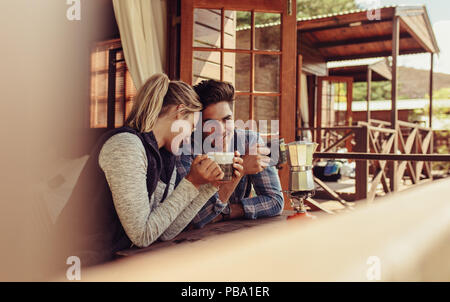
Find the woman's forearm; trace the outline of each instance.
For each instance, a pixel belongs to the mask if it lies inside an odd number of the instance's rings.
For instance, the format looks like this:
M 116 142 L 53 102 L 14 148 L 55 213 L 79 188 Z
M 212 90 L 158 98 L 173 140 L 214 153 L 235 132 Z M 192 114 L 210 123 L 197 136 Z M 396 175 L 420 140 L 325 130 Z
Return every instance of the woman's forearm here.
M 159 239 L 166 240 L 171 240 L 181 232 L 192 220 L 195 216 L 209 199 L 217 192 L 217 188 L 210 184 L 206 184 L 199 187 L 199 193 L 189 204 L 178 216 L 172 223 L 163 233 Z

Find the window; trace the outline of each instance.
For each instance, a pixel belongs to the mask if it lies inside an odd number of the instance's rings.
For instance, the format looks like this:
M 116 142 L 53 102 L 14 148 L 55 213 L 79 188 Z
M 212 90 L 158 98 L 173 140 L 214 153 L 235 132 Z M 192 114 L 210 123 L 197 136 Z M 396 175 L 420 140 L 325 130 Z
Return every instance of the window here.
M 131 109 L 136 94 L 136 90 L 125 62 L 123 50 L 119 39 L 115 39 L 98 43 L 95 46 L 91 54 L 91 84 L 90 107 L 90 128 L 113 128 L 122 127 Z

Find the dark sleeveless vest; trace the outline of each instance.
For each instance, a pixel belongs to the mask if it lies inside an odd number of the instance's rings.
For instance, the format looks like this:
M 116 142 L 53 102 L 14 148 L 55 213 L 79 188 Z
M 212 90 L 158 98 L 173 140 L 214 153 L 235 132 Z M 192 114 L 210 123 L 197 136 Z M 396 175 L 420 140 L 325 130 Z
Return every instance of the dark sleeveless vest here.
M 132 243 L 126 234 L 115 210 L 113 202 L 112 194 L 103 171 L 98 164 L 99 154 L 105 142 L 115 134 L 126 132 L 137 135 L 143 143 L 148 161 L 147 178 L 147 189 L 150 198 L 155 189 L 159 179 L 167 183 L 175 164 L 174 156 L 167 151 L 160 153 L 153 132 L 141 133 L 129 127 L 123 127 L 106 132 L 98 141 L 81 173 L 76 185 L 66 205 L 58 218 L 55 227 L 56 236 L 59 242 L 64 242 L 62 260 L 65 265 L 65 259 L 70 256 L 79 256 L 82 266 L 88 266 L 112 260 L 116 251 L 131 247 Z

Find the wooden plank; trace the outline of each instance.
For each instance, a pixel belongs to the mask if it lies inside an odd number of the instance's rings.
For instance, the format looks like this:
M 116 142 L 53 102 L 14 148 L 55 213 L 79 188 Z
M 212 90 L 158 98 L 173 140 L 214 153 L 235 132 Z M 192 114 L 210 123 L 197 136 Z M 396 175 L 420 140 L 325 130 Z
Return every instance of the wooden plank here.
M 342 204 L 346 206 L 349 206 L 345 200 L 343 199 L 334 191 L 327 185 L 317 177 L 314 177 L 314 182 L 324 189 L 324 192 L 330 197 L 338 201 Z
M 334 214 L 334 212 L 326 208 L 319 203 L 314 200 L 315 199 L 310 198 L 306 198 L 304 201 L 305 205 L 307 205 L 313 209 L 314 210 L 320 210 L 325 212 L 328 214 Z
M 321 152 L 327 152 L 333 148 L 338 146 L 339 145 L 343 142 L 347 140 L 348 138 L 353 136 L 355 132 L 351 131 L 347 133 L 347 134 L 340 138 L 330 146 L 329 146 Z

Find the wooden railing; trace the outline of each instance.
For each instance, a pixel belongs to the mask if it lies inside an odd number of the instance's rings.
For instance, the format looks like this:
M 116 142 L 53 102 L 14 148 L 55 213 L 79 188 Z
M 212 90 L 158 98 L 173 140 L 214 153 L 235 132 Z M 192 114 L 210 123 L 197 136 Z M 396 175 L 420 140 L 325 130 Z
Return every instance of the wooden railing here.
M 357 126 L 339 127 L 308 128 L 314 133 L 314 139 L 319 145 L 317 152 L 334 152 L 340 147 L 346 147 L 348 151 L 369 154 L 431 154 L 433 149 L 432 143 L 433 135 L 431 129 L 412 123 L 398 121 L 397 129 L 392 129 L 389 122 L 374 120 L 367 122 L 358 122 Z M 356 159 L 355 192 L 353 196 L 347 196 L 347 199 L 373 201 L 378 193 L 388 194 L 399 189 L 396 184 L 409 184 L 413 185 L 432 180 L 432 167 L 431 162 L 408 160 L 396 162 L 371 156 L 371 159 Z M 398 146 L 396 151 L 394 145 Z

